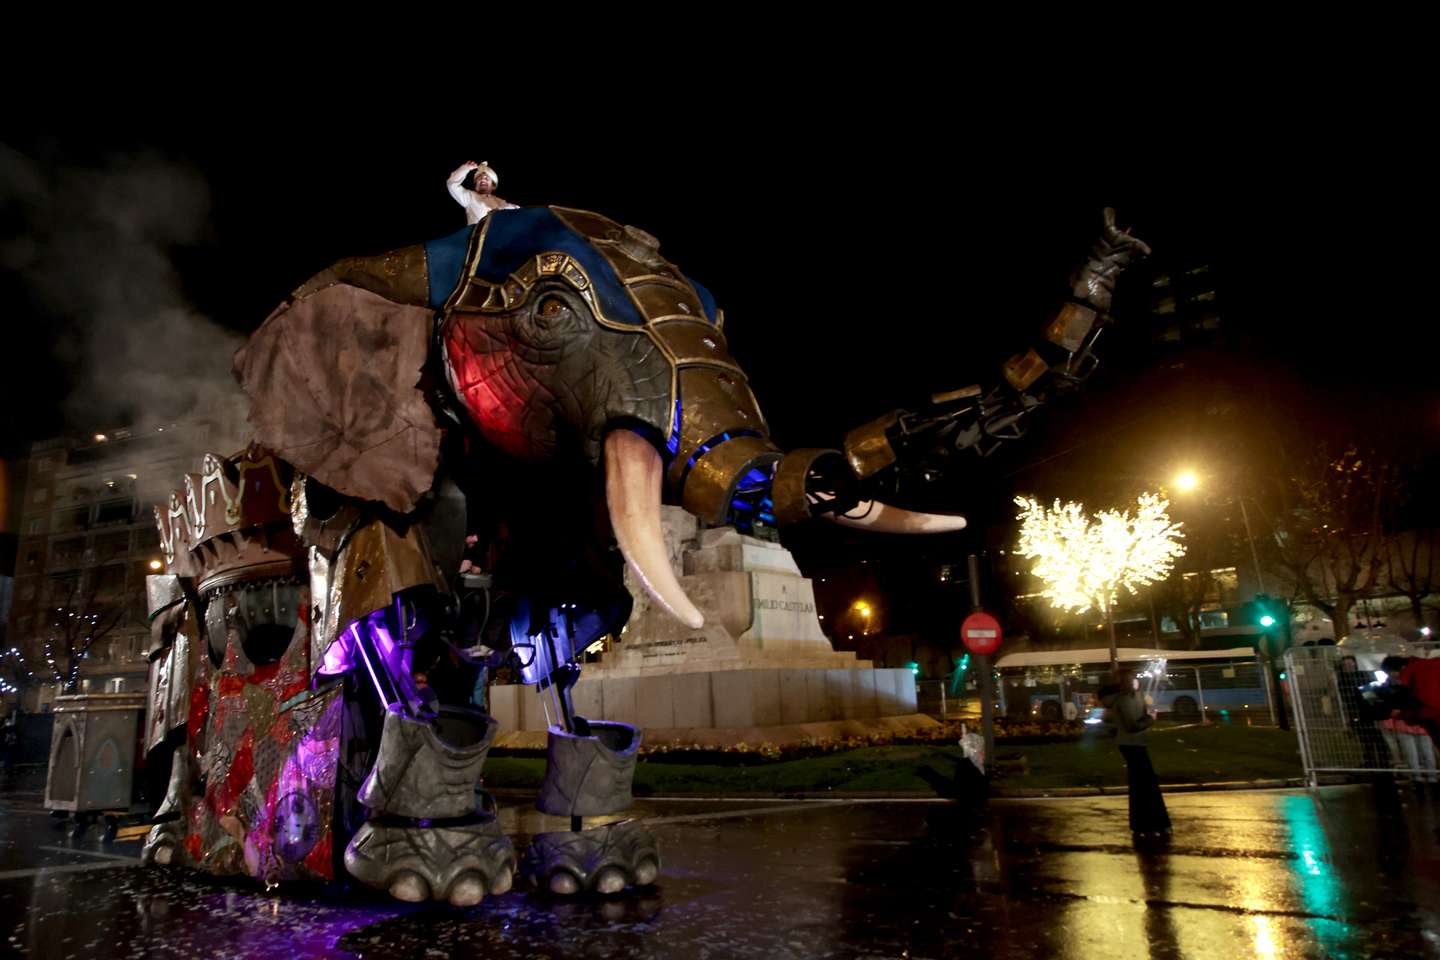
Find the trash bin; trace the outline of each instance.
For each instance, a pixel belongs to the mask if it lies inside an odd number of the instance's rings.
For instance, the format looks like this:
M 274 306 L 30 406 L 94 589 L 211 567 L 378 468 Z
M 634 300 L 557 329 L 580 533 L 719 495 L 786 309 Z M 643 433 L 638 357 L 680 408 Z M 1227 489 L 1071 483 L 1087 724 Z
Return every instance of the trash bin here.
M 147 705 L 145 692 L 65 695 L 56 698 L 53 710 L 54 718 L 44 805 L 48 810 L 82 814 L 111 810 L 129 810 L 132 801 L 141 718 Z

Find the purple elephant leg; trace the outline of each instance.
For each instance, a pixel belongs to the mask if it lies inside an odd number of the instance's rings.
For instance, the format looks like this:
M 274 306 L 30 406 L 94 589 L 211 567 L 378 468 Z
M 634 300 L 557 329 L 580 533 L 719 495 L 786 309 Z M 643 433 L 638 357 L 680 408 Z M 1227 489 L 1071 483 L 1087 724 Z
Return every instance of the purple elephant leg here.
M 353 877 L 405 901 L 446 900 L 457 906 L 473 906 L 486 895 L 499 895 L 511 889 L 516 863 L 513 846 L 491 814 L 477 811 L 475 788 L 497 727 L 494 720 L 476 710 L 442 706 L 434 723 L 406 717 L 396 710 L 386 711 L 377 760 L 358 796 L 371 815 L 347 846 L 344 864 Z

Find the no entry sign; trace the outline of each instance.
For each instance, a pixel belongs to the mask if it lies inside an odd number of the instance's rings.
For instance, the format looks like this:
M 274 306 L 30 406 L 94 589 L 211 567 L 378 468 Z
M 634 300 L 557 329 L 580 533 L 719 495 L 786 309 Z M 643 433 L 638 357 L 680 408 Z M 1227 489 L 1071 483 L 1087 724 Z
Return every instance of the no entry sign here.
M 964 645 L 972 654 L 987 655 L 997 650 L 1002 637 L 1000 623 L 988 613 L 978 611 L 971 614 L 964 620 L 961 630 Z

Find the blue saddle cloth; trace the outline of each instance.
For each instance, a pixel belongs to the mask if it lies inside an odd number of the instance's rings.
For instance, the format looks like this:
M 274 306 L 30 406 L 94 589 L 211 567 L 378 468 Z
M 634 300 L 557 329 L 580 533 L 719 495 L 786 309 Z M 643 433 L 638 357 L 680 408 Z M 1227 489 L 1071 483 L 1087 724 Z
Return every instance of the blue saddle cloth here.
M 572 229 L 547 207 L 495 210 L 482 222 L 426 244 L 431 307 L 440 310 L 461 280 L 465 267 L 465 260 L 473 232 L 489 223 L 476 275 L 489 282 L 499 284 L 532 258 L 543 253 L 558 252 L 570 255 L 582 265 L 589 276 L 606 317 L 617 322 L 640 326 L 645 322 L 612 267 L 586 238 Z M 710 322 L 715 323 L 717 308 L 713 297 L 706 288 L 687 277 L 697 294 Z

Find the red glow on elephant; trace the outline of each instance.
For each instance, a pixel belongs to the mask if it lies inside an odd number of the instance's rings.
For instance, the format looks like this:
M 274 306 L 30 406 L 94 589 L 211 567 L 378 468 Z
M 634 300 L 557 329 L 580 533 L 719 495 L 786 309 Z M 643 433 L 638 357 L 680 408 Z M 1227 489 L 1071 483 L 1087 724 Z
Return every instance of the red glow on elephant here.
M 471 418 L 490 442 L 511 455 L 522 458 L 533 458 L 541 455 L 526 430 L 526 423 L 538 385 L 520 374 L 520 366 L 512 348 L 486 330 L 481 320 L 457 316 L 444 336 L 447 372 L 454 390 Z

